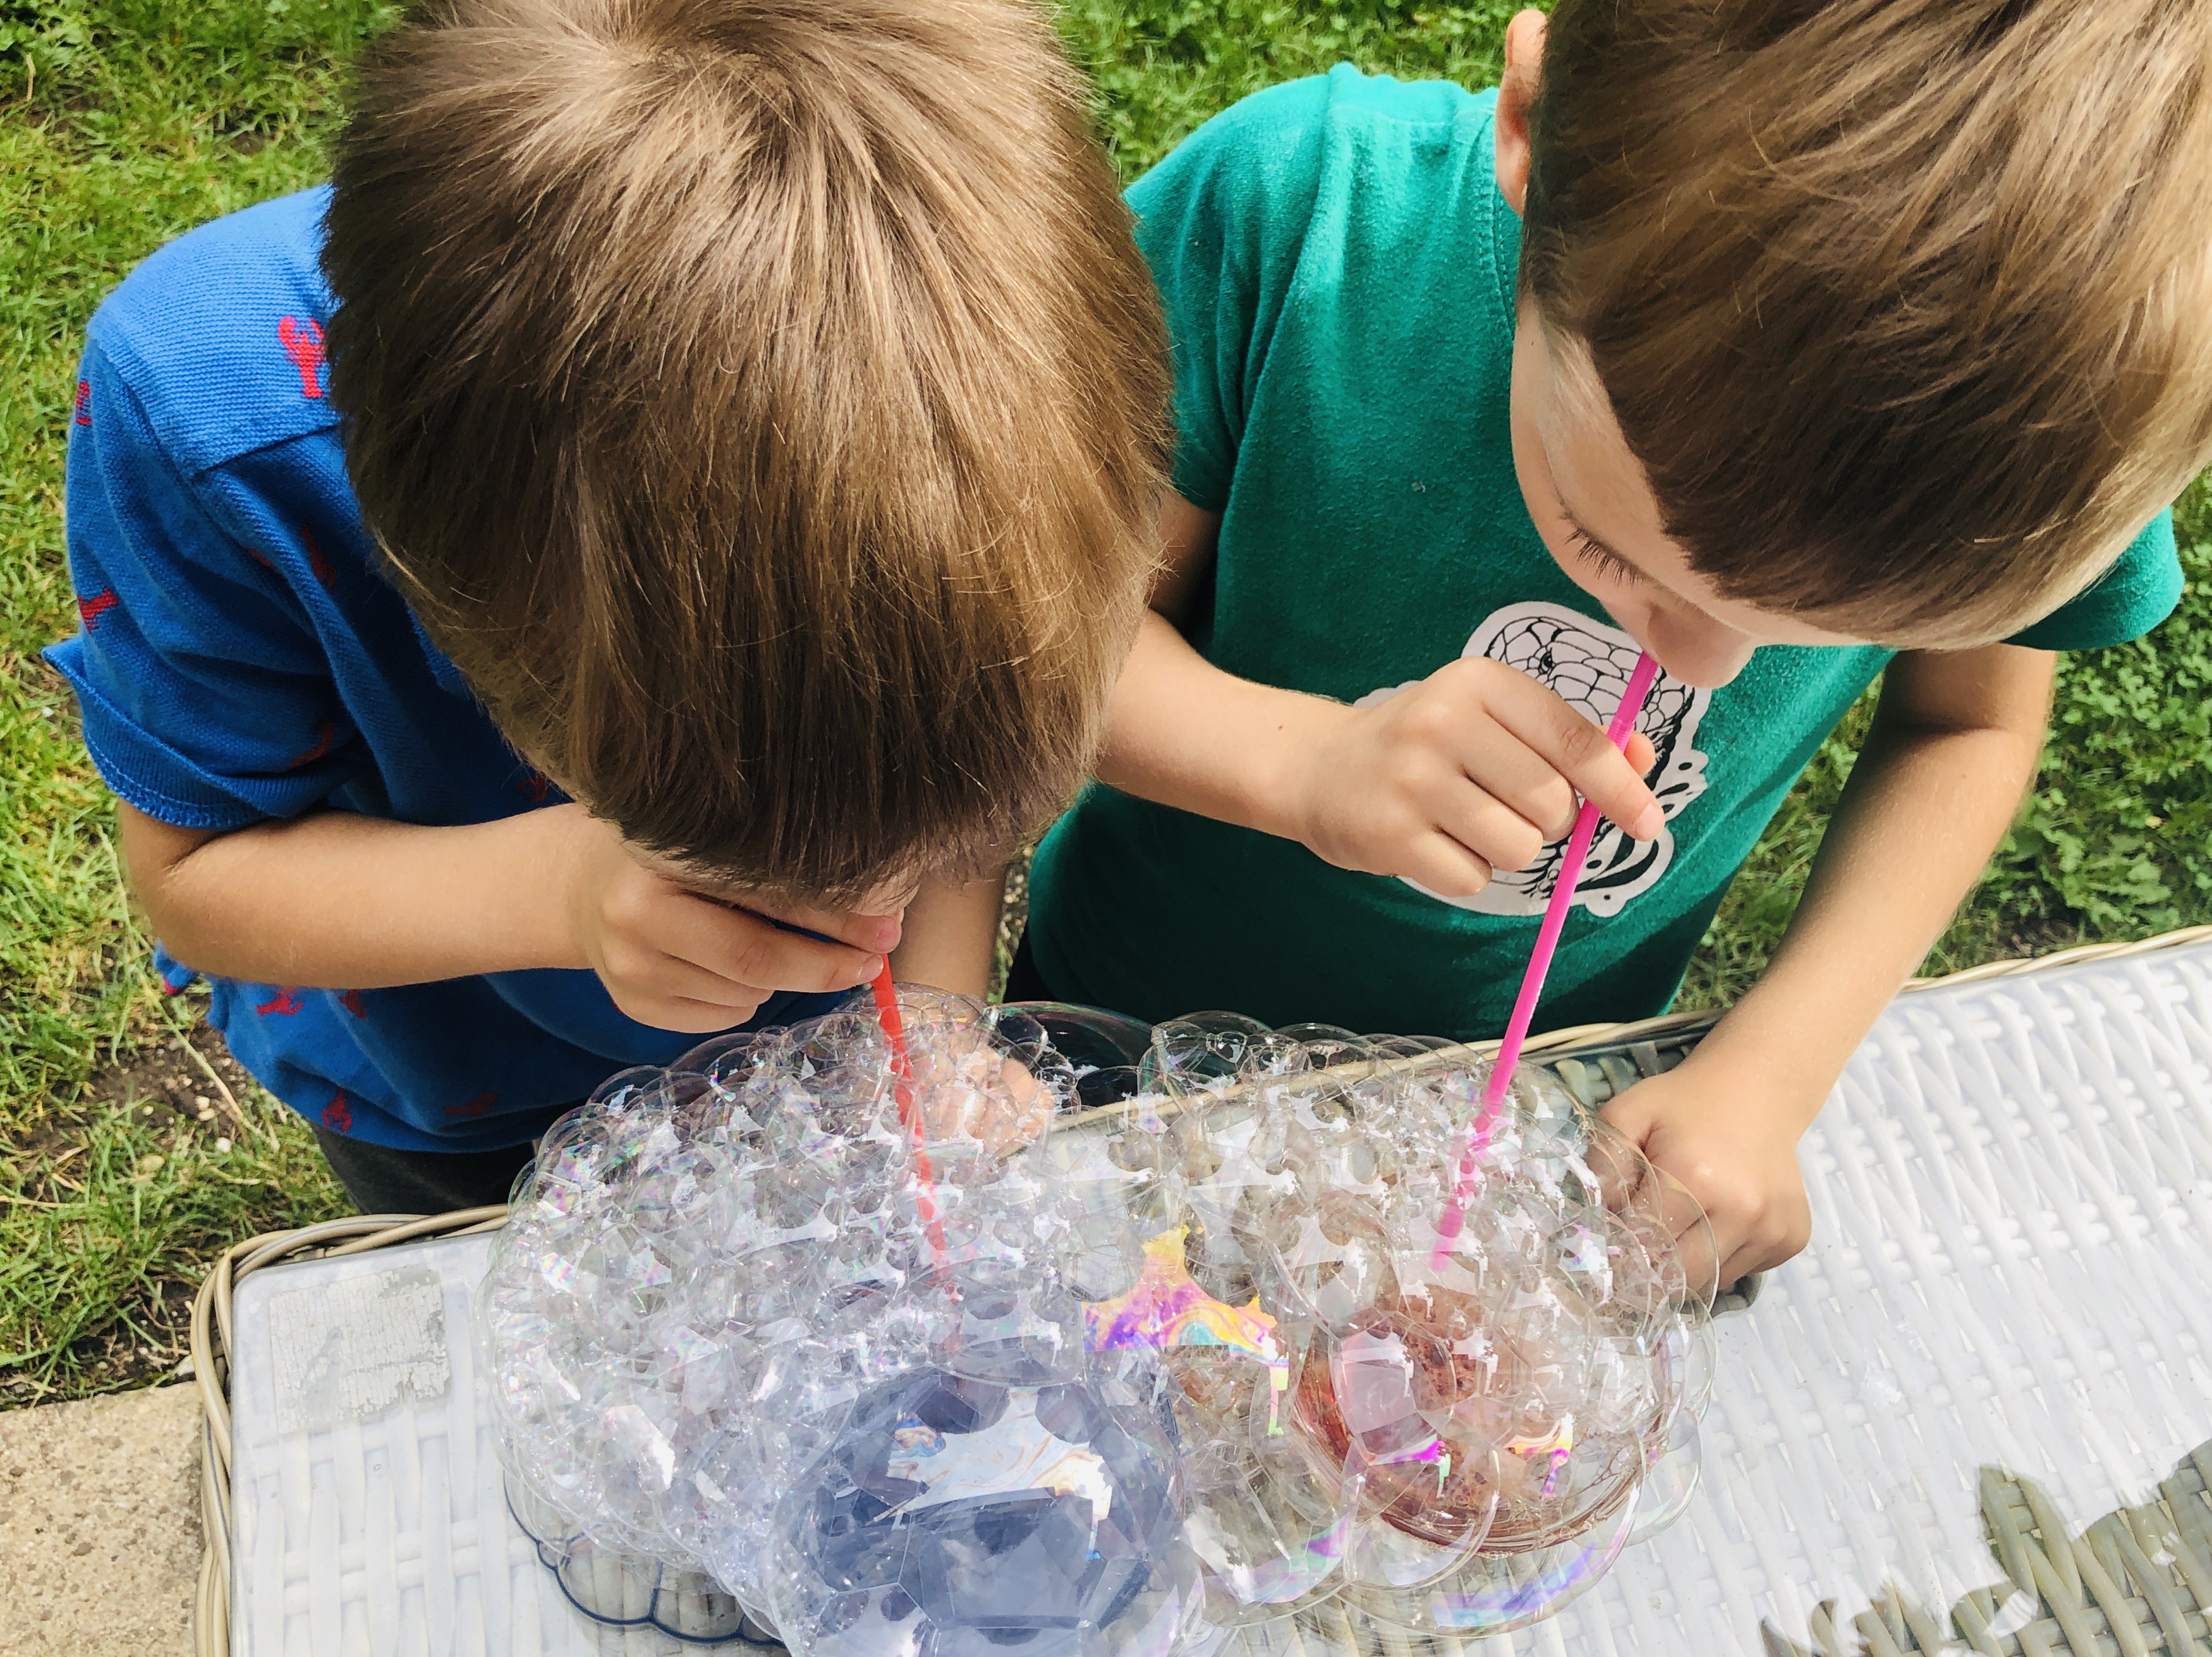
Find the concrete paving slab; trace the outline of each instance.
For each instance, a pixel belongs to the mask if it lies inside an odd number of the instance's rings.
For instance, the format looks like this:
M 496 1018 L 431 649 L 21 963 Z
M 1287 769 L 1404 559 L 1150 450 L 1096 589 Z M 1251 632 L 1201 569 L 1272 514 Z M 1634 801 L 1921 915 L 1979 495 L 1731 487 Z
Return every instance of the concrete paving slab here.
M 0 1657 L 101 1653 L 190 1657 L 190 1606 L 201 1556 L 199 1515 L 199 1399 L 195 1387 L 178 1385 L 125 1395 L 0 1412 Z

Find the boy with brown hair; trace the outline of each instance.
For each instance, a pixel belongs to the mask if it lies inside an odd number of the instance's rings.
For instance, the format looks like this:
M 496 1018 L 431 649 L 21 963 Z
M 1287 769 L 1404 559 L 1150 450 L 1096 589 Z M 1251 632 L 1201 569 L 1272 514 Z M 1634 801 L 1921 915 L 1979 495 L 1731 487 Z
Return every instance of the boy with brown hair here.
M 246 1066 L 312 1123 L 340 1177 L 366 1210 L 434 1210 L 501 1199 L 537 1132 L 620 1066 L 667 1061 L 705 1033 L 805 1017 L 893 962 L 901 976 L 981 994 L 997 913 L 994 859 L 1074 792 L 1139 615 L 1166 455 L 1166 378 L 1157 301 L 1073 75 L 1042 17 L 1020 0 L 447 0 L 369 49 L 330 188 L 264 204 L 198 229 L 153 256 L 110 297 L 90 327 L 68 470 L 69 541 L 83 630 L 51 652 L 79 693 L 88 748 L 122 801 L 122 848 L 173 981 L 208 974 L 215 1021 Z
M 1765 974 L 1680 1069 L 1632 1089 L 1609 1114 L 1711 1211 L 1724 1282 L 1790 1257 L 1810 1228 L 1796 1144 L 1881 1007 L 1921 960 L 2004 831 L 2037 762 L 2056 651 L 2117 643 L 2159 622 L 2180 591 L 2167 504 L 2212 455 L 2212 253 L 2202 209 L 2212 168 L 2212 9 L 2189 0 L 1566 0 L 1513 20 L 1498 94 L 1335 74 L 1262 92 L 1211 122 L 1130 191 L 1175 343 L 1180 444 L 1152 610 L 1118 687 L 1096 786 L 1042 844 L 1013 992 L 1097 1002 L 1151 1018 L 1219 1005 L 1269 1020 L 1480 1037 L 1503 1028 L 1581 794 L 1607 813 L 1552 972 L 1542 1024 L 1638 1018 L 1664 1008 L 1736 870 L 1818 744 L 1879 674 L 1881 707 L 1787 937 Z M 1641 649 L 1665 670 L 1626 758 L 1602 735 Z

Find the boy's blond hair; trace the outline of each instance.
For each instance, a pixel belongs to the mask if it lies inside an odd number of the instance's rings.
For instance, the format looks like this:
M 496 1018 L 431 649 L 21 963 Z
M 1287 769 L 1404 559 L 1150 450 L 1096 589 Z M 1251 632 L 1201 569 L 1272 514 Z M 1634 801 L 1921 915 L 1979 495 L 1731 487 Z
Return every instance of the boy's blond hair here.
M 2199 0 L 1560 0 L 1550 22 L 1533 124 L 1522 282 L 1551 328 L 1584 343 L 1631 448 L 1644 466 L 1669 531 L 1725 596 L 1901 643 L 1978 643 L 2017 629 L 2080 592 L 2212 456 L 2212 4 Z
M 521 753 L 636 841 L 720 881 L 821 898 L 851 897 L 884 875 L 976 864 L 1062 804 L 1085 770 L 1112 679 L 1139 615 L 1168 444 L 1164 329 L 1115 184 L 1093 140 L 1084 89 L 1039 13 L 1020 0 L 447 0 L 370 49 L 337 154 L 325 266 L 336 295 L 331 377 L 356 490 L 407 600 Z

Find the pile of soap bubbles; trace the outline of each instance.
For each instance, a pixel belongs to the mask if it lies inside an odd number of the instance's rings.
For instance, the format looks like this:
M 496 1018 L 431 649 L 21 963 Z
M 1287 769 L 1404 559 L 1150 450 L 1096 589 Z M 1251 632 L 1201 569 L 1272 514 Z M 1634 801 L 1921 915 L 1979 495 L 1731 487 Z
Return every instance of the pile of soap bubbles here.
M 1206 1014 L 1152 1029 L 1069 1007 L 1001 1007 L 902 988 L 898 1041 L 865 1003 L 789 1029 L 709 1043 L 666 1070 L 624 1072 L 549 1132 L 498 1237 L 477 1307 L 511 1505 L 574 1600 L 592 1616 L 707 1643 L 772 1630 L 801 1657 L 1148 1657 L 1211 1649 L 1229 1629 L 1343 1608 L 1413 1633 L 1498 1632 L 1549 1613 L 1603 1572 L 1625 1542 L 1679 1513 L 1696 1480 L 1696 1425 L 1710 1378 L 1711 1241 L 1694 1202 L 1539 1068 L 1520 1068 L 1501 1107 L 1484 1107 L 1489 1062 L 1451 1046 Z

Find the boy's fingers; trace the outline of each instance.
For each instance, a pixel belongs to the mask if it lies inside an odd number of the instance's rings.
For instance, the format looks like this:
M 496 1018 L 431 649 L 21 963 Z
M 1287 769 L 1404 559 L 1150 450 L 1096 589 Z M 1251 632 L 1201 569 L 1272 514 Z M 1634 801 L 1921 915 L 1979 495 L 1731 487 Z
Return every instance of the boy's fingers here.
M 664 955 L 624 976 L 604 980 L 618 1010 L 629 1017 L 654 1028 L 691 1034 L 705 1034 L 729 1029 L 750 1020 L 770 992 L 760 988 L 736 984 L 685 961 Z
M 1459 756 L 1460 770 L 1472 786 L 1471 795 L 1486 796 L 1523 819 L 1539 835 L 1538 843 L 1564 837 L 1571 829 L 1579 803 L 1571 786 L 1544 756 L 1502 730 L 1473 732 Z M 1533 847 L 1525 858 L 1496 859 L 1502 866 L 1520 867 L 1535 854 Z
M 1601 811 L 1639 841 L 1656 838 L 1664 823 L 1660 806 L 1635 766 L 1607 739 L 1605 730 L 1586 719 L 1559 696 L 1531 680 L 1522 680 L 1526 691 L 1515 688 L 1493 700 L 1492 715 L 1563 774 L 1584 798 L 1595 802 Z
M 1692 1298 L 1702 1301 L 1716 1290 L 1715 1252 L 1717 1239 L 1710 1226 L 1694 1226 L 1678 1235 L 1676 1241 L 1678 1256 L 1686 1287 Z M 1717 1279 L 1722 1286 L 1734 1280 L 1723 1276 Z
M 701 899 L 683 905 L 666 937 L 655 940 L 669 954 L 738 986 L 819 993 L 847 989 L 866 981 L 881 968 L 881 955 L 785 931 L 759 916 Z
M 731 1009 L 714 1004 L 678 996 L 635 998 L 617 1005 L 626 1016 L 653 1028 L 690 1035 L 710 1035 L 746 1022 L 751 1015 L 751 1010 L 733 1013 Z
M 1487 870 L 1525 868 L 1538 859 L 1548 840 L 1555 838 L 1523 812 L 1471 782 L 1459 779 L 1440 804 L 1438 826 L 1445 836 L 1480 859 Z
M 1736 1241 L 1741 1225 L 1723 1212 L 1710 1211 L 1675 1176 L 1658 1168 L 1662 1192 L 1659 1217 L 1662 1226 L 1673 1234 L 1686 1287 L 1693 1298 L 1706 1299 L 1734 1278 L 1725 1274 L 1716 1277 L 1729 1260 L 1741 1257 L 1749 1243 Z
M 1649 1162 L 1626 1140 L 1609 1136 L 1593 1136 L 1583 1153 L 1596 1177 L 1604 1206 L 1611 1212 L 1620 1213 L 1641 1195 L 1650 1168 Z
M 1656 748 L 1649 737 L 1640 731 L 1631 733 L 1624 752 L 1632 768 L 1641 776 L 1648 777 L 1656 759 Z
M 1446 834 L 1436 832 L 1422 835 L 1411 848 L 1405 876 L 1432 892 L 1447 898 L 1470 897 L 1482 890 L 1492 880 L 1492 867 L 1486 859 Z
M 723 1011 L 728 1022 L 741 1022 L 775 992 L 773 987 L 732 980 L 684 959 L 671 956 L 659 962 L 651 974 L 649 993 L 661 1001 L 682 1001 Z
M 880 954 L 896 947 L 902 932 L 902 912 L 887 914 L 868 914 L 848 911 L 832 911 L 799 904 L 786 904 L 746 899 L 738 906 L 741 909 L 837 940 L 865 952 Z

